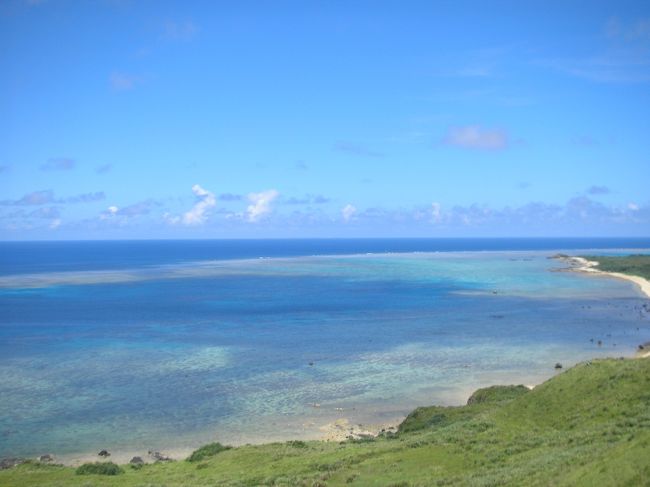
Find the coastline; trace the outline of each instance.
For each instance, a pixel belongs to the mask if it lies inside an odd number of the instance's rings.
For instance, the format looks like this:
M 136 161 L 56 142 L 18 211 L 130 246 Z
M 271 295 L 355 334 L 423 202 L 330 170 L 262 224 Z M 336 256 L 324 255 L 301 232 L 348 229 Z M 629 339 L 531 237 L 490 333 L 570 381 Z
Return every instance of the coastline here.
M 141 450 L 111 450 L 109 456 L 103 458 L 96 453 L 89 452 L 59 455 L 55 453 L 45 455 L 51 460 L 41 460 L 37 457 L 30 460 L 48 464 L 76 468 L 86 463 L 103 462 L 113 462 L 119 465 L 129 465 L 134 458 L 140 458 L 139 463 L 150 464 L 182 461 L 187 459 L 200 445 L 195 448 L 165 448 L 158 451 L 149 451 L 145 453 Z M 312 438 L 297 438 L 280 441 L 268 441 L 259 443 L 233 444 L 235 448 L 248 445 L 260 445 L 276 443 L 283 443 L 317 441 L 327 443 L 338 443 L 350 440 L 372 440 L 385 433 L 396 433 L 401 423 L 405 420 L 407 416 L 388 422 L 364 425 L 354 424 L 347 418 L 340 418 L 334 421 L 318 427 L 322 434 Z M 630 356 L 625 357 L 625 360 L 650 359 L 650 342 L 645 342 L 645 350 L 640 350 Z M 547 379 L 539 383 L 532 385 L 526 383 L 525 387 L 532 390 L 551 379 Z M 486 385 L 480 389 L 490 386 Z
M 294 440 L 334 442 L 340 442 L 351 438 L 361 440 L 376 437 L 384 431 L 395 431 L 404 418 L 397 419 L 393 422 L 369 425 L 356 424 L 352 418 L 343 417 L 316 428 L 322 433 L 317 436 L 309 438 L 298 438 Z M 88 452 L 80 454 L 67 454 L 58 455 L 53 451 L 54 461 L 69 466 L 78 466 L 83 463 L 88 462 L 107 460 L 122 464 L 128 464 L 130 459 L 137 456 L 141 457 L 145 463 L 153 463 L 160 459 L 144 451 L 122 450 L 111 450 L 111 456 L 107 458 L 98 457 L 96 453 Z M 608 276 L 633 282 L 643 295 L 650 298 L 650 282 L 640 277 L 611 272 L 607 272 L 597 269 L 598 262 L 588 260 L 581 257 L 562 256 L 555 259 L 568 263 L 570 267 L 563 270 L 594 275 Z M 184 460 L 193 450 L 188 448 L 178 448 L 171 444 L 169 449 L 164 447 L 160 449 L 160 454 L 172 460 Z M 636 352 L 630 350 L 629 358 L 643 358 L 650 357 L 650 342 L 646 342 Z M 484 384 L 479 387 L 485 387 L 490 384 Z M 536 386 L 526 385 L 531 389 Z M 535 384 L 539 386 L 543 381 Z M 253 444 L 260 444 L 254 441 Z
M 603 271 L 597 268 L 600 262 L 594 261 L 590 261 L 582 257 L 574 256 L 556 256 L 555 258 L 569 264 L 570 268 L 568 270 L 592 275 L 607 276 L 626 280 L 634 283 L 645 297 L 650 298 L 650 281 L 642 277 L 615 272 Z
M 159 461 L 181 461 L 189 457 L 193 451 L 203 445 L 199 445 L 193 448 L 180 448 L 172 446 L 168 448 L 163 448 L 158 451 L 144 451 L 140 449 L 108 449 L 110 455 L 106 457 L 101 457 L 95 452 L 88 452 L 64 454 L 49 453 L 53 464 L 59 464 L 70 467 L 77 467 L 85 463 L 110 461 L 122 465 L 128 465 L 131 459 L 137 457 L 141 458 L 143 463 L 155 463 Z M 254 441 L 250 444 L 280 443 L 294 441 L 309 441 L 340 442 L 348 440 L 366 440 L 375 438 L 384 433 L 395 433 L 406 416 L 389 421 L 373 424 L 355 424 L 348 418 L 343 417 L 318 427 L 319 434 L 314 437 L 293 437 L 282 441 L 278 440 Z M 249 443 L 235 443 L 231 446 L 238 447 L 243 446 Z
M 615 272 L 603 271 L 597 268 L 600 262 L 589 260 L 583 257 L 575 256 L 555 256 L 556 259 L 565 262 L 570 266 L 568 270 L 574 272 L 584 273 L 584 274 L 616 278 L 626 280 L 635 284 L 640 292 L 646 297 L 650 299 L 650 281 L 642 277 Z M 650 342 L 645 342 L 635 353 L 634 358 L 650 358 Z

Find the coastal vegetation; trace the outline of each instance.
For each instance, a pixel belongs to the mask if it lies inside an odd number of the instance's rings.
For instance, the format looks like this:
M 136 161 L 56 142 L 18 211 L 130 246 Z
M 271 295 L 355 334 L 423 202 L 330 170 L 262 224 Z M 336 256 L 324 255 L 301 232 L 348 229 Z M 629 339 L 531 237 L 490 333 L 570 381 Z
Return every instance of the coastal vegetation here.
M 95 462 L 93 463 L 86 463 L 77 468 L 74 472 L 78 475 L 88 475 L 92 474 L 99 475 L 119 475 L 125 471 L 116 464 L 112 462 Z
M 217 442 L 215 442 L 203 446 L 193 452 L 187 460 L 190 462 L 197 462 L 213 456 L 226 450 L 230 449 L 231 447 L 223 445 Z
M 650 280 L 650 255 L 634 254 L 636 255 L 618 256 L 583 256 L 586 260 L 598 262 L 597 269 L 606 272 L 614 272 L 637 276 Z
M 312 486 L 357 485 L 407 486 L 426 485 L 442 486 L 461 485 L 484 486 L 515 485 L 650 485 L 650 359 L 604 359 L 585 362 L 562 372 L 530 391 L 524 386 L 492 387 L 476 391 L 464 407 L 419 407 L 405 419 L 396 433 L 386 433 L 368 441 L 325 442 L 321 441 L 275 443 L 262 445 L 248 445 L 229 449 L 217 443 L 199 449 L 186 461 L 160 462 L 137 468 L 122 465 L 119 475 L 103 475 L 99 472 L 76 476 L 74 468 L 30 462 L 0 471 L 0 486 L 145 486 L 209 486 L 299 485 Z

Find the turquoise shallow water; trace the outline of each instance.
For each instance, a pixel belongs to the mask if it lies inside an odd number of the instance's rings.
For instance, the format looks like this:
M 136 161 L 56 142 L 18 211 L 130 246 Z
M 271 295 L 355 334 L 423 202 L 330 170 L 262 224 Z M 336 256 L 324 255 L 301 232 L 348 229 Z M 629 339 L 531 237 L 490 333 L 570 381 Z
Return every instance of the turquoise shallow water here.
M 563 265 L 548 258 L 550 251 L 484 251 L 480 252 L 425 252 L 231 259 L 169 260 L 105 269 L 71 265 L 56 269 L 33 266 L 25 272 L 0 274 L 0 398 L 0 455 L 69 454 L 96 450 L 190 448 L 210 440 L 237 443 L 322 435 L 319 427 L 340 418 L 365 424 L 392 420 L 423 404 L 460 404 L 474 388 L 495 383 L 537 383 L 556 373 L 552 366 L 558 361 L 567 366 L 592 357 L 631 355 L 638 344 L 650 339 L 650 320 L 640 306 L 648 301 L 627 281 L 555 271 Z

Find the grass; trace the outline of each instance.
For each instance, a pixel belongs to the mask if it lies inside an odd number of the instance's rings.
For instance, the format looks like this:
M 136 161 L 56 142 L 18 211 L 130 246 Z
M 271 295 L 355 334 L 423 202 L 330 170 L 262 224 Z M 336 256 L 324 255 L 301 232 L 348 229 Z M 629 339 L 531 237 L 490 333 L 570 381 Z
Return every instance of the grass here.
M 210 445 L 201 449 L 200 460 L 151 464 L 137 470 L 126 468 L 120 476 L 76 475 L 74 468 L 28 463 L 0 472 L 0 486 L 209 486 L 297 485 L 302 486 L 498 486 L 504 485 L 611 486 L 650 486 L 650 359 L 606 359 L 582 363 L 563 372 L 531 391 L 520 386 L 494 387 L 477 391 L 468 405 L 457 407 L 425 407 L 416 409 L 400 426 L 398 432 L 367 442 L 289 442 L 225 449 Z
M 619 256 L 584 256 L 585 259 L 598 262 L 598 269 L 607 272 L 615 272 L 642 277 L 646 279 L 650 279 L 650 255 L 637 255 Z

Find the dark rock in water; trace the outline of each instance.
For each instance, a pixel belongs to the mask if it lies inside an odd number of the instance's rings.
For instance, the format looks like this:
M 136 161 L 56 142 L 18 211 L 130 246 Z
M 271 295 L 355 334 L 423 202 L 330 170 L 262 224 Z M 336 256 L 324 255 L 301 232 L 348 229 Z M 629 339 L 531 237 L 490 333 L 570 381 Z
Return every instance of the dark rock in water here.
M 0 470 L 9 469 L 26 462 L 26 459 L 18 458 L 3 458 L 1 459 L 0 460 Z
M 40 462 L 51 462 L 54 460 L 53 456 L 49 454 L 45 454 L 40 456 L 39 459 Z
M 314 364 L 314 362 L 309 362 L 309 366 L 313 366 Z
M 640 350 L 644 350 L 645 346 L 644 348 L 644 345 L 638 345 L 638 349 Z
M 172 461 L 171 457 L 166 456 L 159 452 L 150 450 L 149 452 L 148 450 L 148 454 L 157 461 Z
M 562 364 L 558 363 L 555 364 L 555 369 L 561 369 L 563 368 Z
M 134 456 L 130 461 L 129 463 L 132 464 L 139 465 L 144 464 L 144 462 L 142 458 L 138 456 Z
M 106 457 L 110 456 L 110 454 L 107 450 L 103 449 L 98 454 L 98 456 L 105 457 Z
M 598 346 L 602 346 L 602 341 L 600 340 L 598 340 L 597 344 Z
M 550 259 L 557 259 L 561 260 L 565 259 L 569 259 L 570 257 L 569 255 L 562 253 L 558 253 L 554 255 L 547 258 Z

